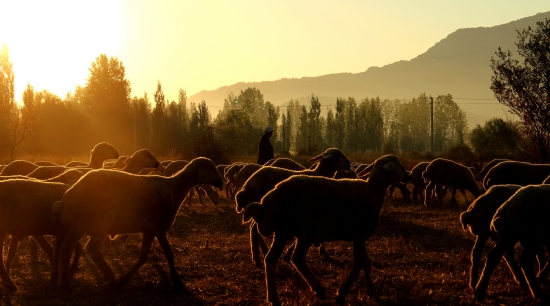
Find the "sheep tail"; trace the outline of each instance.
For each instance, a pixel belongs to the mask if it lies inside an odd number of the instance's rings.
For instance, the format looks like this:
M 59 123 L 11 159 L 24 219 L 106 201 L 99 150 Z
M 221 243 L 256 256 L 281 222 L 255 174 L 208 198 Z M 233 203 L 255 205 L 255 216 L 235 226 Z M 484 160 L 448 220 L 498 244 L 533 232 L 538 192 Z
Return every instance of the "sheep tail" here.
M 52 221 L 56 222 L 60 220 L 61 215 L 64 206 L 62 201 L 60 200 L 55 202 L 54 203 L 52 206 Z
M 252 202 L 246 206 L 243 216 L 243 223 L 248 223 L 252 218 L 256 223 L 260 224 L 263 220 L 265 213 L 265 207 L 260 204 L 260 203 L 256 202 Z
M 463 212 L 460 216 L 460 221 L 462 225 L 464 230 L 467 231 L 468 227 L 469 224 L 470 226 L 473 222 L 474 215 L 473 211 L 465 211 L 467 212 Z

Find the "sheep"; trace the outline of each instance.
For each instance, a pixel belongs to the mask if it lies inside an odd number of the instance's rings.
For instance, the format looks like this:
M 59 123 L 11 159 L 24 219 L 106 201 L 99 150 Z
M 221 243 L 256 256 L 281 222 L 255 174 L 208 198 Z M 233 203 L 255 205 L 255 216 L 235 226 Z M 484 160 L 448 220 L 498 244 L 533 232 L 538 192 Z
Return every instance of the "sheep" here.
M 276 184 L 288 178 L 293 175 L 303 175 L 332 177 L 337 170 L 350 170 L 350 163 L 346 156 L 338 149 L 334 148 L 330 148 L 321 154 L 309 160 L 310 162 L 319 161 L 315 169 L 311 170 L 294 171 L 270 166 L 265 166 L 253 174 L 246 182 L 242 188 L 235 196 L 236 206 L 237 212 L 241 212 L 249 203 L 260 201 L 263 196 L 269 191 L 274 188 Z M 256 224 L 252 222 L 250 230 L 250 241 L 252 257 L 252 261 L 258 266 L 262 266 L 262 262 L 260 258 L 260 250 L 263 254 L 267 254 L 267 247 L 265 243 L 258 233 Z
M 27 175 L 33 171 L 39 166 L 31 162 L 24 160 L 15 160 L 6 165 L 0 174 L 1 176 L 20 175 Z
M 4 240 L 7 234 L 12 235 L 6 266 L 0 260 L 0 277 L 5 288 L 15 291 L 17 287 L 9 276 L 9 268 L 17 250 L 17 246 L 22 237 L 31 235 L 39 243 L 46 253 L 52 265 L 51 281 L 54 282 L 57 278 L 56 263 L 51 246 L 42 235 L 53 235 L 59 238 L 67 232 L 66 226 L 62 225 L 57 218 L 52 218 L 52 206 L 54 202 L 60 200 L 64 194 L 71 186 L 66 184 L 46 182 L 34 180 L 13 179 L 0 182 L 0 208 L 2 212 L 0 216 L 0 241 Z M 78 241 L 73 247 L 75 251 L 75 258 L 68 274 L 69 278 L 76 272 L 81 249 L 82 249 Z M 0 258 L 3 258 L 3 247 L 0 251 Z M 72 249 L 68 252 L 69 260 L 72 253 Z
M 104 161 L 103 166 L 103 168 L 108 169 L 121 169 L 123 168 L 125 164 L 123 163 L 130 157 L 126 156 L 120 156 L 119 158 L 114 161 Z
M 165 161 L 161 161 L 160 163 L 163 168 L 164 168 L 169 165 L 172 161 L 173 160 L 163 160 Z
M 176 287 L 183 287 L 184 285 L 177 273 L 174 263 L 174 256 L 166 235 L 174 221 L 177 212 L 185 196 L 194 185 L 207 184 L 220 188 L 223 184 L 212 160 L 202 157 L 194 159 L 178 173 L 171 177 L 153 176 L 140 176 L 114 170 L 94 170 L 85 175 L 63 195 L 62 200 L 55 203 L 56 211 L 60 212 L 60 221 L 70 227 L 67 237 L 62 241 L 59 262 L 59 287 L 70 292 L 70 275 L 69 270 L 70 252 L 83 234 L 91 236 L 85 248 L 111 288 L 121 287 L 128 283 L 141 266 L 146 262 L 151 244 L 156 237 L 162 248 L 170 268 L 171 280 Z M 137 263 L 117 281 L 113 272 L 101 254 L 101 245 L 106 236 L 142 232 L 142 249 Z
M 483 167 L 478 176 L 479 178 L 477 179 L 483 181 L 484 179 L 484 178 L 490 169 L 494 167 L 496 165 L 500 163 L 506 161 L 510 161 L 507 159 L 494 159 L 488 163 L 484 166 Z
M 48 161 L 35 161 L 34 164 L 38 166 L 59 166 L 61 165 Z
M 271 166 L 292 170 L 299 171 L 307 169 L 297 162 L 291 159 L 287 158 L 279 158 L 272 161 L 274 162 L 269 165 Z
M 432 161 L 426 168 L 422 175 L 426 182 L 429 182 L 425 190 L 425 205 L 429 207 L 432 192 L 433 190 L 440 191 L 436 186 L 453 186 L 450 205 L 456 205 L 455 193 L 458 188 L 465 197 L 464 190 L 468 190 L 476 199 L 480 195 L 480 191 L 476 181 L 470 169 L 460 164 L 450 160 L 439 158 Z M 442 197 L 441 192 L 436 192 L 440 208 L 442 205 Z
M 199 185 L 191 189 L 187 198 L 187 205 L 189 205 L 194 195 L 195 190 L 198 195 L 200 204 L 204 204 L 201 194 L 201 189 L 213 203 L 214 205 L 218 205 L 219 201 L 219 194 L 214 187 L 207 185 Z M 168 164 L 164 169 L 162 173 L 163 176 L 171 176 L 173 175 L 185 167 L 189 162 L 185 160 L 176 160 L 178 161 L 173 161 Z
M 534 272 L 534 263 L 537 252 L 544 247 L 550 247 L 550 225 L 548 221 L 550 214 L 550 206 L 548 202 L 550 195 L 550 185 L 529 185 L 520 189 L 501 206 L 497 210 L 491 221 L 491 235 L 498 238 L 497 243 L 489 253 L 480 279 L 475 288 L 475 297 L 479 302 L 483 301 L 492 274 L 503 255 L 519 241 L 524 249 L 519 260 L 520 265 L 534 299 L 541 300 L 543 304 L 550 304 L 550 299 L 542 290 Z
M 156 158 L 148 149 L 142 149 L 137 151 L 130 157 L 124 161 L 124 167 L 120 170 L 122 171 L 134 174 L 138 174 L 143 168 L 150 168 L 148 167 L 158 168 L 160 164 Z
M 483 186 L 487 191 L 492 185 L 509 184 L 515 184 L 523 186 L 534 184 L 541 184 L 550 174 L 550 165 L 546 164 L 533 164 L 524 162 L 512 161 L 504 161 L 499 163 L 489 170 L 483 180 Z
M 55 177 L 63 173 L 68 170 L 75 169 L 79 170 L 83 173 L 87 173 L 89 171 L 93 169 L 91 168 L 73 168 L 62 166 L 40 166 L 26 176 L 30 178 L 36 178 L 34 179 L 44 180 Z
M 234 175 L 235 189 L 236 190 L 240 190 L 241 188 L 244 184 L 255 172 L 263 167 L 263 165 L 253 164 L 255 163 L 251 163 L 244 166 Z
M 474 177 L 476 181 L 480 181 L 481 180 L 480 176 L 480 172 L 477 168 L 473 167 L 468 167 L 474 176 Z
M 478 270 L 481 254 L 491 233 L 490 228 L 490 224 L 493 217 L 498 208 L 516 192 L 522 186 L 516 185 L 497 185 L 491 187 L 487 192 L 479 197 L 471 204 L 467 210 L 460 215 L 460 221 L 465 231 L 470 231 L 472 235 L 476 236 L 476 240 L 471 252 L 470 278 L 469 283 L 470 288 L 474 289 L 478 281 Z M 514 252 L 513 247 L 505 253 L 505 259 L 515 279 L 523 288 L 527 288 L 527 284 L 514 258 Z
M 356 173 L 360 173 L 365 169 L 371 165 L 369 164 L 358 164 L 354 169 Z
M 395 155 L 386 155 L 376 160 L 367 170 L 372 170 L 367 181 L 356 179 L 346 179 L 338 180 L 322 177 L 302 176 L 293 176 L 281 182 L 258 202 L 249 203 L 244 212 L 244 222 L 254 219 L 261 235 L 265 237 L 274 234 L 272 245 L 265 259 L 267 301 L 275 305 L 281 305 L 278 297 L 276 285 L 276 272 L 279 258 L 288 242 L 294 237 L 297 241 L 296 248 L 292 255 L 292 263 L 320 300 L 325 300 L 326 296 L 322 285 L 309 269 L 306 260 L 306 254 L 310 245 L 328 241 L 353 241 L 353 269 L 339 289 L 335 302 L 339 305 L 344 305 L 346 296 L 362 268 L 364 271 L 367 284 L 367 294 L 372 298 L 377 298 L 370 274 L 371 264 L 365 246 L 366 240 L 371 236 L 377 225 L 386 190 L 393 183 L 408 181 L 408 174 Z
M 90 152 L 90 160 L 86 165 L 82 165 L 81 162 L 70 162 L 65 166 L 69 165 L 71 167 L 77 167 L 92 168 L 97 169 L 102 168 L 105 160 L 111 159 L 115 159 L 119 158 L 119 154 L 117 150 L 113 146 L 106 142 L 102 142 L 95 145 L 93 149 Z
M 65 167 L 85 167 L 89 164 L 87 162 L 79 161 L 71 161 L 67 163 L 66 162 Z
M 237 192 L 234 179 L 234 175 L 240 171 L 246 164 L 246 163 L 237 162 L 232 164 L 227 167 L 224 173 L 224 180 L 227 182 L 226 197 L 234 199 L 233 198 L 235 197 L 235 193 Z
M 422 174 L 426 169 L 430 162 L 421 162 L 411 169 L 410 181 L 413 186 L 412 195 L 412 199 L 414 203 L 420 202 L 420 197 L 422 196 L 427 185 L 422 176 Z

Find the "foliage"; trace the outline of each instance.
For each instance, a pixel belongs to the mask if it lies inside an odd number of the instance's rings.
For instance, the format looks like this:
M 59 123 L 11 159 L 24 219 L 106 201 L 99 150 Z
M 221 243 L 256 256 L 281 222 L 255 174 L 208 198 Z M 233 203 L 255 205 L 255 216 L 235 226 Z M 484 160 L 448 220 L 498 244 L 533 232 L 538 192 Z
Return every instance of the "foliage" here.
M 476 154 L 480 155 L 482 159 L 487 161 L 497 158 L 517 159 L 519 152 L 519 139 L 517 136 L 517 132 L 512 122 L 503 120 L 502 118 L 497 118 L 495 117 L 486 122 L 483 127 L 478 124 L 471 132 L 470 141 Z
M 0 156 L 6 154 L 11 146 L 12 135 L 11 130 L 14 123 L 12 121 L 15 117 L 14 83 L 14 79 L 13 66 L 9 59 L 8 49 L 6 45 L 3 45 L 0 51 Z
M 521 130 L 525 135 L 527 141 L 522 145 L 530 157 L 534 161 L 545 163 L 550 161 L 550 113 L 550 18 L 542 22 L 537 22 L 537 27 L 533 30 L 531 26 L 518 32 L 517 52 L 522 61 L 518 60 L 509 50 L 505 52 L 499 48 L 496 53 L 496 58 L 492 57 L 490 66 L 493 72 L 491 89 L 500 103 L 509 107 L 511 112 L 517 115 L 522 122 Z

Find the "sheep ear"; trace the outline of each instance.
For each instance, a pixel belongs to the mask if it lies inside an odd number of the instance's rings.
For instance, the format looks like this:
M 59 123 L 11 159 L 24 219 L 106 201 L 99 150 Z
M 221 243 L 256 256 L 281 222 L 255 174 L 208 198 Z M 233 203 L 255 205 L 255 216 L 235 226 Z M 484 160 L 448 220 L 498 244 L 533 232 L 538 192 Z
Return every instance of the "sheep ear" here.
M 321 154 L 307 161 L 310 162 L 314 162 L 319 160 L 324 156 Z
M 385 170 L 390 171 L 394 171 L 396 167 L 393 161 L 388 161 L 383 167 Z

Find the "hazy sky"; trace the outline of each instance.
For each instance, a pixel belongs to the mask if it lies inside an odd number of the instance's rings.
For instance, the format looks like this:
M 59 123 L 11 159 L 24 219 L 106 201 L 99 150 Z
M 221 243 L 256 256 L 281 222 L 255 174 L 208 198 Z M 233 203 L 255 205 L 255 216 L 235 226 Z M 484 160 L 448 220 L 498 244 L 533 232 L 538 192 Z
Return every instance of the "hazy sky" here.
M 79 84 L 84 85 L 92 62 L 101 53 L 119 58 L 126 68 L 126 76 L 132 86 L 132 96 L 141 96 L 146 91 L 151 99 L 156 87 L 157 80 L 161 80 L 166 98 L 176 101 L 179 88 L 185 89 L 189 96 L 203 90 L 210 90 L 240 82 L 263 81 L 346 72 L 361 72 L 372 66 L 381 66 L 400 60 L 412 59 L 459 28 L 494 26 L 550 10 L 550 0 L 512 1 L 466 0 L 440 1 L 401 0 L 397 1 L 263 1 L 218 1 L 208 0 L 178 1 L 161 0 L 151 1 L 128 0 L 96 1 L 48 1 L 0 0 L 0 44 L 6 43 L 15 74 L 16 100 L 20 101 L 27 82 L 37 90 L 45 89 L 63 97 Z

